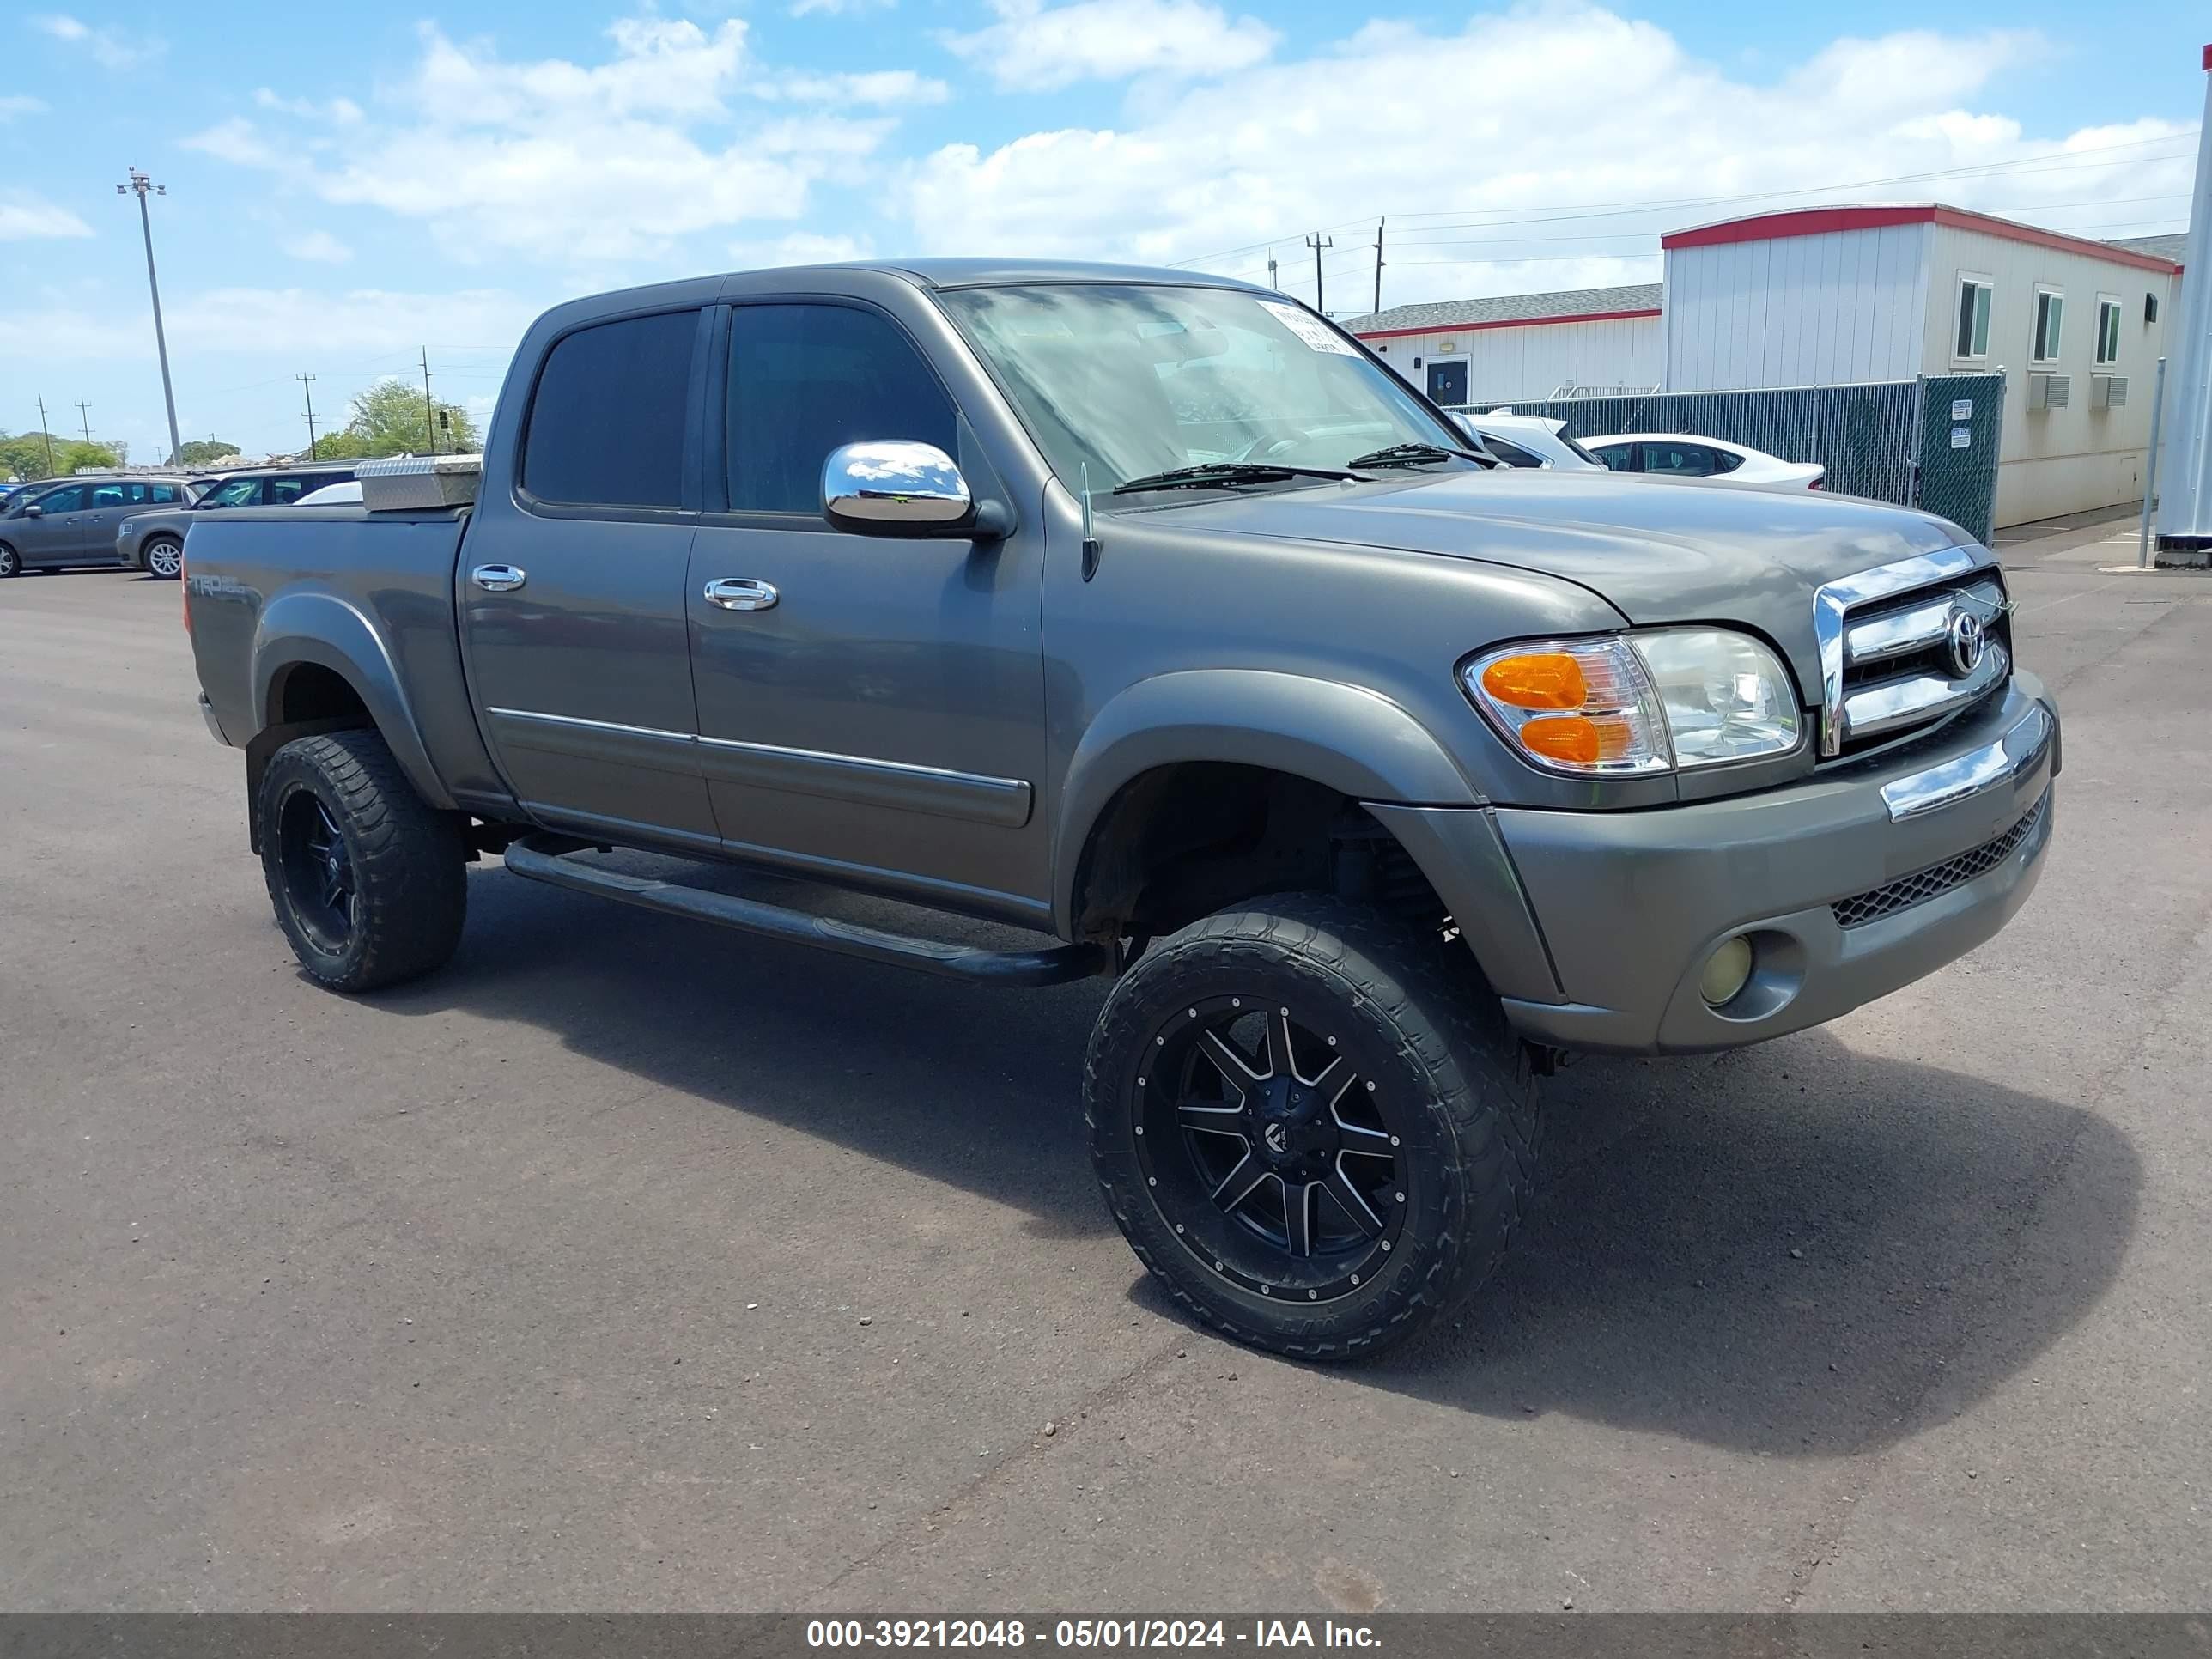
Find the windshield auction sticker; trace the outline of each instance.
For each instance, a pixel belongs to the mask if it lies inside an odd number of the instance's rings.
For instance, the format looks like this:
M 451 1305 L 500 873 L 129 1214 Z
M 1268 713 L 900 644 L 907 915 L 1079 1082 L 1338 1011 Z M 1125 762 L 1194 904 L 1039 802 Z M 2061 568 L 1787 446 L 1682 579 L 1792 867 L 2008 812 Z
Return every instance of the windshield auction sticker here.
M 1312 349 L 1353 356 L 1359 355 L 1352 345 L 1328 327 L 1321 319 L 1300 307 L 1285 302 L 1262 301 L 1260 304 Z

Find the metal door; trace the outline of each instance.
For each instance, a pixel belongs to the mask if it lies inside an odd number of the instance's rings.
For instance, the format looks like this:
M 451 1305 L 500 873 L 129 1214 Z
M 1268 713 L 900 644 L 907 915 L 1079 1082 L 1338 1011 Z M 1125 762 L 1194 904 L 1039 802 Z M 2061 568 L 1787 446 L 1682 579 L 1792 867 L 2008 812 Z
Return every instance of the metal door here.
M 865 307 L 778 303 L 737 307 L 731 326 L 726 512 L 708 513 L 694 545 L 687 592 L 703 764 L 719 829 L 732 850 L 805 869 L 821 869 L 957 908 L 1008 914 L 1048 892 L 1047 829 L 1036 799 L 1045 742 L 1039 611 L 1044 544 L 1041 525 L 991 543 L 855 535 L 834 530 L 820 514 L 821 465 L 838 443 L 883 438 L 933 442 L 955 456 L 979 497 L 995 487 L 993 467 L 925 360 L 891 319 Z
M 1431 362 L 1427 368 L 1427 393 L 1431 401 L 1449 408 L 1465 404 L 1468 400 L 1468 363 L 1461 362 Z
M 538 821 L 630 839 L 714 845 L 714 825 L 698 763 L 685 620 L 685 574 L 696 526 L 695 362 L 701 314 L 696 307 L 587 325 L 552 342 L 521 436 L 513 495 L 481 504 L 463 538 L 456 580 L 471 681 L 494 756 L 518 798 Z

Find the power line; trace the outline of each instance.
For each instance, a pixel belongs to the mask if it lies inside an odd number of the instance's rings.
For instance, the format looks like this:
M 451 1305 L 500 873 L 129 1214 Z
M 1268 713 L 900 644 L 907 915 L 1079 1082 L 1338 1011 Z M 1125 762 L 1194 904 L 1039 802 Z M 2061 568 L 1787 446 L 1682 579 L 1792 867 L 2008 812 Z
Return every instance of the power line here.
M 2196 137 L 2193 131 L 2166 134 L 2147 139 L 1992 162 L 1831 184 L 1783 187 L 1769 191 L 1661 199 L 1644 198 L 1556 204 L 1565 211 L 1515 220 L 1465 221 L 1458 225 L 1426 225 L 1416 228 L 1480 228 L 1485 224 L 1536 223 L 1585 216 L 1614 216 L 1622 211 L 1664 210 L 1763 200 L 1966 176 L 1999 174 L 2004 176 L 2131 164 L 2127 161 L 2080 162 L 2073 158 L 2143 149 L 2153 144 L 2191 142 Z M 1267 245 L 1263 240 L 1172 262 L 1179 267 L 1259 250 Z M 1389 216 L 1406 220 L 1435 219 L 1451 213 L 1486 210 L 1392 210 Z M 2131 158 L 2137 161 L 2185 159 L 2183 151 L 2171 156 Z M 1328 232 L 1364 221 L 1350 221 L 1322 228 Z

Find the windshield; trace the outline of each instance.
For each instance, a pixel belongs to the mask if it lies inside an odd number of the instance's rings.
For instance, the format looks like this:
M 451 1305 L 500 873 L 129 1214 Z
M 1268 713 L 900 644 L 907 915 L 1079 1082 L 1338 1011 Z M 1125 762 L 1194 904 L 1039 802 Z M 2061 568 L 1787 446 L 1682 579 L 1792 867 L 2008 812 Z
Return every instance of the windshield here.
M 946 308 L 997 372 L 1062 483 L 1078 489 L 1086 466 L 1091 489 L 1102 498 L 1130 480 L 1211 462 L 1258 461 L 1294 467 L 1343 468 L 1354 459 L 1395 444 L 1463 447 L 1467 440 L 1429 411 L 1399 380 L 1301 307 L 1243 291 L 1174 286 L 1073 284 L 959 290 L 942 296 Z

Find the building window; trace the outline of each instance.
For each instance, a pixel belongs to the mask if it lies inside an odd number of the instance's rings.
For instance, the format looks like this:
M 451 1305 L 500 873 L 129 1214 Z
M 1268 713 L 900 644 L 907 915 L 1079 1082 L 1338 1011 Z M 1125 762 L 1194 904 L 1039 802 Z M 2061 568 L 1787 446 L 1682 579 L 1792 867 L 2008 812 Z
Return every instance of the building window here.
M 1954 356 L 1960 360 L 1978 361 L 1987 357 L 1990 307 L 1993 286 L 1990 278 L 1962 273 L 1960 278 Z
M 2097 303 L 2097 323 L 2094 362 L 2097 367 L 2107 367 L 2117 362 L 2119 358 L 2122 303 L 2116 295 L 2099 295 Z
M 2063 330 L 2063 293 L 2054 289 L 2039 286 L 2035 294 L 2034 319 L 2031 361 L 2037 364 L 2055 364 L 2060 357 Z

